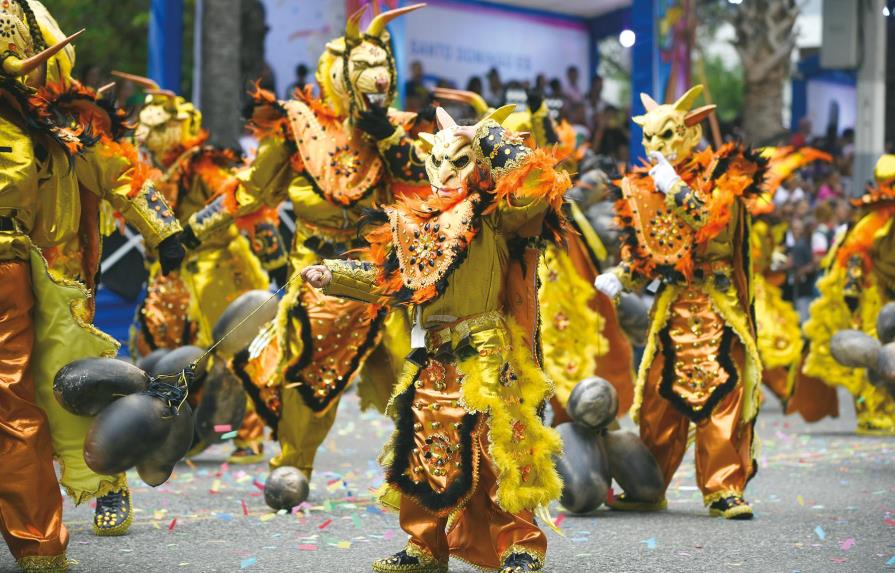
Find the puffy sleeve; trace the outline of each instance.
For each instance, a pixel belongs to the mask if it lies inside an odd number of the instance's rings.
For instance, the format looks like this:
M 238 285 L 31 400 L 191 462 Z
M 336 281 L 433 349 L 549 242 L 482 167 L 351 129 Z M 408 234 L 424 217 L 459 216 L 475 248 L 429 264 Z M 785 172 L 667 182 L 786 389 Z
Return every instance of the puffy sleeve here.
M 75 158 L 76 175 L 81 186 L 107 201 L 132 225 L 137 228 L 149 247 L 153 248 L 167 238 L 183 230 L 163 195 L 148 177 L 148 168 L 138 160 L 136 151 L 130 143 L 116 142 L 105 138 Z

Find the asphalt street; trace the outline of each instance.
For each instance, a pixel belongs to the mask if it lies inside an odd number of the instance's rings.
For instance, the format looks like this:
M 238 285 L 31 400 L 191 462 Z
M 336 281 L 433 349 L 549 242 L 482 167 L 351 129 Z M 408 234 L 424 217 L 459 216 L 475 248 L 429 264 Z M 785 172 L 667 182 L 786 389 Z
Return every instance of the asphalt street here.
M 855 436 L 853 411 L 846 398 L 840 418 L 810 425 L 783 414 L 772 399 L 766 403 L 757 425 L 762 441 L 760 468 L 747 493 L 757 515 L 752 522 L 728 522 L 708 516 L 694 482 L 692 448 L 669 490 L 669 511 L 658 514 L 621 514 L 603 509 L 586 518 L 567 515 L 556 505 L 552 512 L 565 536 L 551 533 L 546 572 L 766 572 L 799 573 L 895 571 L 895 439 Z M 267 465 L 226 466 L 227 445 L 216 446 L 188 463 L 180 464 L 173 479 L 155 490 L 142 484 L 134 473 L 130 476 L 137 515 L 129 535 L 119 538 L 97 538 L 90 532 L 91 506 L 75 507 L 66 499 L 65 519 L 71 534 L 69 557 L 77 561 L 71 571 L 220 572 L 298 571 L 348 573 L 369 571 L 370 561 L 403 548 L 404 538 L 394 514 L 383 513 L 372 501 L 371 489 L 381 484 L 382 474 L 375 462 L 377 451 L 391 431 L 391 422 L 375 413 L 359 413 L 357 397 L 350 395 L 343 401 L 335 429 L 319 454 L 309 502 L 299 512 L 278 514 L 265 507 L 262 491 Z M 15 571 L 10 554 L 0 554 L 0 571 Z M 475 571 L 460 563 L 452 563 L 451 572 Z

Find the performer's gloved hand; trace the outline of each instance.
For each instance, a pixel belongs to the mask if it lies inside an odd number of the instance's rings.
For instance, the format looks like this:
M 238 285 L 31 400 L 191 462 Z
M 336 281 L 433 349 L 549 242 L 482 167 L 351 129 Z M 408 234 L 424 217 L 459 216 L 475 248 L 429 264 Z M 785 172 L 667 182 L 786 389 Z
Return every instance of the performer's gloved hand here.
M 676 182 L 681 179 L 673 167 L 664 156 L 661 152 L 653 152 L 648 154 L 654 163 L 653 167 L 649 170 L 649 174 L 654 181 L 658 190 L 664 194 L 669 193 Z
M 416 122 L 433 122 L 435 119 L 436 109 L 436 105 L 428 104 L 418 111 L 416 115 Z
M 360 116 L 356 123 L 357 127 L 377 140 L 382 140 L 387 138 L 393 134 L 396 128 L 388 119 L 387 108 L 373 105 L 369 110 L 361 111 Z
M 313 265 L 307 267 L 301 271 L 301 276 L 304 281 L 314 288 L 321 289 L 327 286 L 332 280 L 332 273 L 325 265 Z
M 620 295 L 623 289 L 623 286 L 619 278 L 613 272 L 605 272 L 597 277 L 594 283 L 596 289 L 610 298 L 615 299 Z
M 182 245 L 188 249 L 193 250 L 197 248 L 201 243 L 201 242 L 196 236 L 192 226 L 188 224 L 183 231 L 180 236 L 180 241 Z
M 288 264 L 284 264 L 276 268 L 268 270 L 269 277 L 275 282 L 278 288 L 284 286 L 288 282 L 289 276 L 288 268 Z
M 534 113 L 538 111 L 543 103 L 544 99 L 542 92 L 538 89 L 533 88 L 526 90 L 527 101 L 527 105 L 531 113 Z
M 158 245 L 159 261 L 161 266 L 162 274 L 167 275 L 171 272 L 179 269 L 186 254 L 184 249 L 181 243 L 180 234 L 176 234 L 165 239 Z

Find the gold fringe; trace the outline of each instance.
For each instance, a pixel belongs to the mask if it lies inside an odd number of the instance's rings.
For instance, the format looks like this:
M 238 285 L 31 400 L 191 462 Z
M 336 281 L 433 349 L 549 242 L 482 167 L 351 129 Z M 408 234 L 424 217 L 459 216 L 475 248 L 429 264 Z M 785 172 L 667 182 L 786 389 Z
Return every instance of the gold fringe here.
M 63 572 L 67 570 L 70 563 L 65 554 L 53 556 L 29 556 L 23 557 L 17 560 L 18 565 L 25 573 L 38 572 L 45 572 L 50 573 Z
M 704 506 L 708 507 L 710 505 L 722 499 L 733 496 L 737 496 L 742 497 L 743 493 L 742 491 L 739 491 L 727 489 L 702 496 L 704 497 Z

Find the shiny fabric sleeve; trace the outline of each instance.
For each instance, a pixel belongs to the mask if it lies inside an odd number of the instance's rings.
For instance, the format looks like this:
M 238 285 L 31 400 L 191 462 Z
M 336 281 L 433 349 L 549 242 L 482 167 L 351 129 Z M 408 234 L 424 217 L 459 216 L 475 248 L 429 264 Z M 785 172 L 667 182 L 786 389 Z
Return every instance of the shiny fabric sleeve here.
M 346 298 L 368 303 L 375 303 L 381 301 L 382 295 L 376 292 L 376 278 L 377 274 L 374 264 L 353 260 L 329 259 L 322 262 L 332 274 L 332 281 L 322 290 L 326 295 Z
M 221 196 L 190 217 L 189 225 L 197 240 L 201 242 L 221 229 L 230 225 L 236 218 L 253 213 L 266 206 L 275 207 L 286 198 L 289 186 L 295 175 L 291 162 L 291 153 L 288 143 L 281 138 L 271 137 L 261 141 L 257 155 L 251 166 L 237 174 L 239 184 L 232 196 Z
M 23 233 L 0 232 L 0 261 L 15 259 L 28 259 L 30 242 L 23 234 L 31 229 L 39 197 L 32 191 L 38 187 L 38 178 L 34 153 L 33 142 L 19 126 L 0 115 L 0 133 L 5 149 L 0 149 L 0 217 L 15 217 Z
M 110 203 L 124 218 L 127 222 L 136 227 L 150 248 L 154 248 L 165 239 L 178 233 L 183 230 L 164 197 L 145 176 L 143 169 L 136 162 L 136 154 L 122 153 L 122 148 L 129 144 L 99 142 L 84 153 L 78 156 L 75 161 L 75 168 L 79 183 L 85 188 Z

